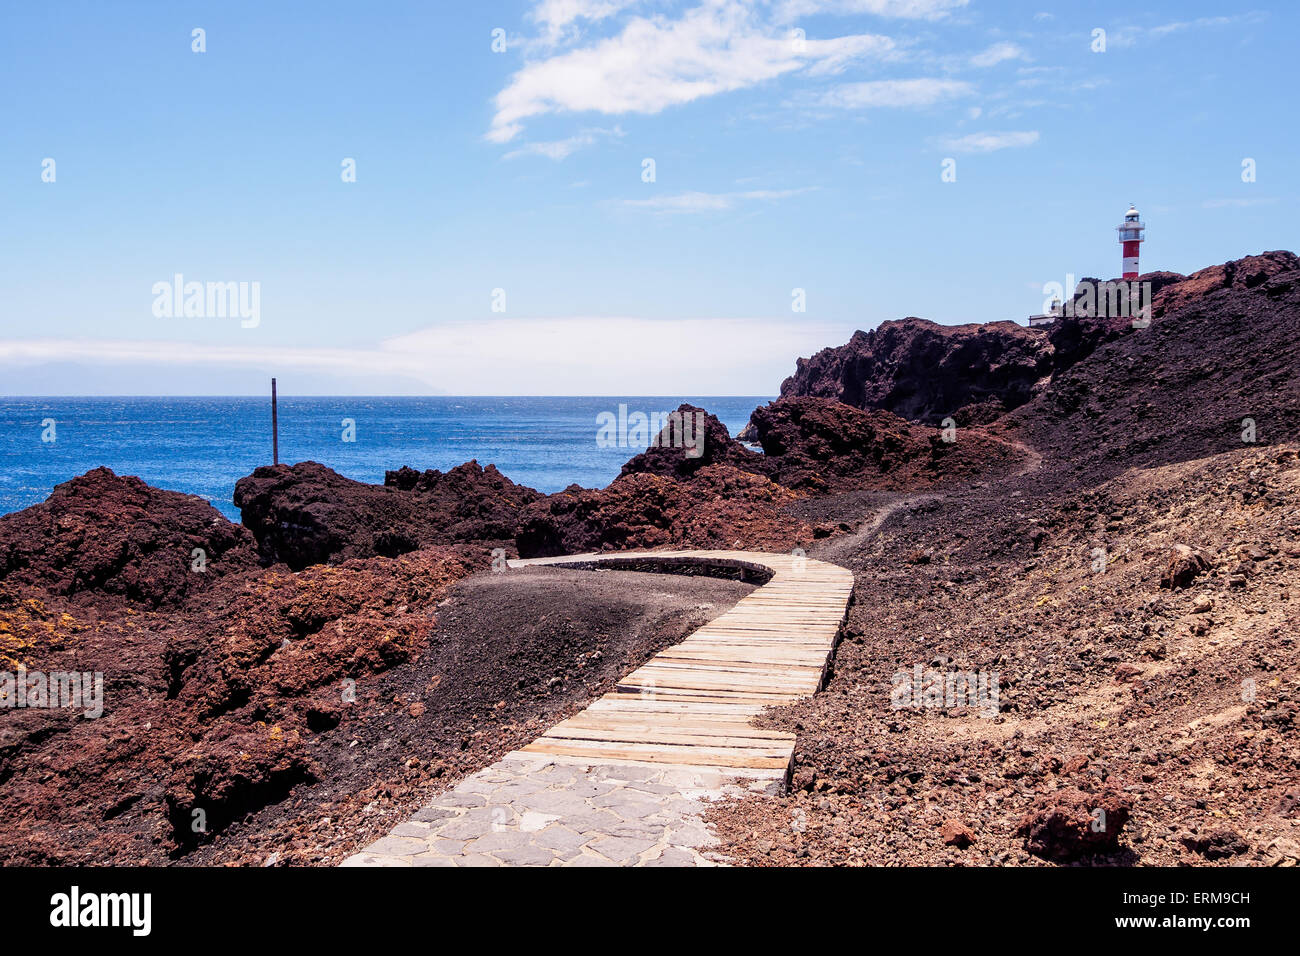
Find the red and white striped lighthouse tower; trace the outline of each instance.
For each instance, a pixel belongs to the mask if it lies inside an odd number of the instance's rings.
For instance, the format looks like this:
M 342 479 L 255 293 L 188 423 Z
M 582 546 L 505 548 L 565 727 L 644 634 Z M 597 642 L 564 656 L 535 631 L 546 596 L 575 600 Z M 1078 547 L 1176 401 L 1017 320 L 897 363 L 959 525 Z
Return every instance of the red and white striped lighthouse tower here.
M 1122 224 L 1117 229 L 1122 247 L 1122 280 L 1135 280 L 1139 278 L 1139 247 L 1144 238 L 1145 225 L 1141 222 L 1139 213 L 1135 207 L 1131 204 Z

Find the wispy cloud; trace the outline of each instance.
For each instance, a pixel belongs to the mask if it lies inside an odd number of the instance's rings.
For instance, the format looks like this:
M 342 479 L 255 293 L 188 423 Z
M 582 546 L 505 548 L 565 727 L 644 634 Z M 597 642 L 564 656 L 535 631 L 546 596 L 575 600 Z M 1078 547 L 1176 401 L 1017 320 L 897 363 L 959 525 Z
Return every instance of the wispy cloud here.
M 786 23 L 801 17 L 819 14 L 851 15 L 858 14 L 869 14 L 887 18 L 933 20 L 942 19 L 954 11 L 966 7 L 970 0 L 786 0 L 778 5 L 778 18 Z
M 401 377 L 450 394 L 570 394 L 578 381 L 587 394 L 696 394 L 704 381 L 719 394 L 761 394 L 788 372 L 792 355 L 810 354 L 830 341 L 842 341 L 852 330 L 813 321 L 792 322 L 783 317 L 651 319 L 610 316 L 531 319 L 499 317 L 448 323 L 385 340 L 370 348 L 281 348 L 273 346 L 216 346 L 204 343 L 91 339 L 0 339 L 0 367 L 71 363 L 93 367 L 163 366 L 202 369 L 279 369 L 281 375 L 316 372 L 336 376 Z M 671 363 L 647 361 L 647 343 L 682 342 Z M 727 362 L 719 365 L 717 355 L 727 354 Z
M 578 21 L 598 22 L 637 4 L 638 0 L 539 0 L 529 14 L 529 18 L 542 28 L 545 40 L 557 42 L 575 29 Z
M 825 39 L 803 38 L 762 15 L 769 8 L 735 0 L 710 0 L 676 18 L 633 16 L 617 34 L 526 63 L 495 97 L 495 113 L 486 138 L 503 144 L 517 138 L 527 120 L 551 113 L 592 112 L 614 115 L 631 113 L 654 114 L 666 108 L 749 87 L 799 70 L 818 75 L 838 71 L 850 62 L 865 57 L 886 55 L 895 48 L 889 37 L 861 33 Z M 557 13 L 551 22 L 559 22 L 565 14 Z
M 945 140 L 943 144 L 947 150 L 960 153 L 986 153 L 1008 148 L 1017 148 L 1030 146 L 1038 142 L 1040 135 L 1038 131 L 1012 131 L 1010 132 L 982 132 Z
M 970 65 L 984 69 L 1009 60 L 1019 60 L 1028 58 L 1026 52 L 1018 45 L 1012 42 L 1003 42 L 994 44 L 970 58 Z
M 852 109 L 925 107 L 951 98 L 969 95 L 974 91 L 970 84 L 962 81 L 931 78 L 917 78 L 902 80 L 883 80 L 844 84 L 831 88 L 816 98 L 815 105 L 829 108 Z
M 507 153 L 504 158 L 511 159 L 527 156 L 541 156 L 557 161 L 561 161 L 578 150 L 592 145 L 601 139 L 624 136 L 624 131 L 618 126 L 611 129 L 593 128 L 583 129 L 573 136 L 563 139 L 551 141 L 538 141 L 527 143 Z
M 1199 29 L 1227 27 L 1241 23 L 1256 23 L 1263 19 L 1263 14 L 1258 11 L 1253 11 L 1237 15 L 1205 17 L 1182 21 L 1173 21 L 1149 27 L 1126 25 L 1107 32 L 1107 47 L 1122 48 L 1131 47 L 1144 40 L 1154 40 L 1177 34 Z
M 695 214 L 730 210 L 745 202 L 778 201 L 813 191 L 813 186 L 795 189 L 775 190 L 754 190 L 738 192 L 714 193 L 695 191 L 641 199 L 630 199 L 618 201 L 617 205 L 622 208 L 648 211 L 661 214 Z

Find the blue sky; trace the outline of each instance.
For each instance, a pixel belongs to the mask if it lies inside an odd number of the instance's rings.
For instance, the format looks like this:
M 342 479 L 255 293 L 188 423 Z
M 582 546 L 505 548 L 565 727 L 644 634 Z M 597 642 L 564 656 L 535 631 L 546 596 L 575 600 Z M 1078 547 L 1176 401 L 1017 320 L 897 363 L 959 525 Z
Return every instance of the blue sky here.
M 1115 226 L 1133 201 L 1149 226 L 1141 267 L 1185 272 L 1266 249 L 1296 248 L 1295 5 L 1215 2 L 1062 4 L 949 0 L 771 0 L 315 3 L 220 2 L 6 4 L 0 14 L 0 394 L 214 394 L 260 392 L 272 373 L 290 394 L 773 394 L 796 359 L 885 320 L 914 314 L 947 323 L 1023 318 L 1042 307 L 1044 283 L 1119 273 Z M 156 282 L 258 282 L 257 320 L 156 314 Z M 356 182 L 343 182 L 343 160 L 355 160 Z M 794 289 L 804 289 L 806 312 L 792 311 Z M 1243 161 L 1254 160 L 1255 181 L 1242 181 Z M 205 52 L 193 52 L 195 28 L 204 30 Z

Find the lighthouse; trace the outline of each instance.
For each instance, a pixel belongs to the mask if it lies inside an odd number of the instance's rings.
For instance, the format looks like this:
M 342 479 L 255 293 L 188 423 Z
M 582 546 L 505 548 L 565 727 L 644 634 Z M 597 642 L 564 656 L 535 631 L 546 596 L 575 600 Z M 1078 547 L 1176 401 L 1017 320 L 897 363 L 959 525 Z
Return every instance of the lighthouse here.
M 1116 227 L 1122 247 L 1122 280 L 1135 280 L 1139 278 L 1139 247 L 1144 238 L 1145 225 L 1141 222 L 1138 210 L 1131 204 L 1125 216 L 1122 224 Z

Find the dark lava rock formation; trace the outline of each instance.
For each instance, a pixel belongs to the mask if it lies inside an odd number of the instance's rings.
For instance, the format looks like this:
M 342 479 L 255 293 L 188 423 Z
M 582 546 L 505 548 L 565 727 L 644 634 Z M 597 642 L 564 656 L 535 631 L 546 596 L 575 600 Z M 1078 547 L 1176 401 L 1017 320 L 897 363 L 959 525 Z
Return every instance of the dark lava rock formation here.
M 685 446 L 671 427 L 665 427 L 646 451 L 631 458 L 622 468 L 621 475 L 644 473 L 682 480 L 690 478 L 700 469 L 711 465 L 726 464 L 755 473 L 767 473 L 763 458 L 732 438 L 727 428 L 717 417 L 698 407 L 684 403 L 673 413 L 689 423 L 685 436 L 694 442 L 694 447 Z M 703 429 L 696 427 L 702 421 Z
M 1039 399 L 1007 416 L 1002 423 L 1021 432 L 1039 451 L 1103 475 L 1124 468 L 1173 462 L 1288 440 L 1300 433 L 1300 378 L 1296 373 L 1300 343 L 1300 260 L 1288 253 L 1270 253 L 1202 270 L 1156 294 L 1150 327 L 1134 329 L 1101 344 L 1086 358 L 1055 374 Z
M 574 486 L 532 504 L 525 513 L 516 542 L 521 557 L 546 556 L 594 551 L 667 547 L 774 549 L 783 550 L 812 537 L 808 527 L 780 510 L 799 496 L 761 476 L 739 470 L 729 465 L 712 465 L 701 469 L 687 482 L 651 473 L 623 474 L 605 489 L 595 490 Z
M 885 409 L 907 419 L 936 424 L 965 406 L 996 400 L 1007 410 L 1028 402 L 1052 368 L 1052 349 L 1044 333 L 1009 322 L 946 326 L 917 317 L 885 322 L 872 332 L 857 331 L 845 346 L 825 349 L 808 359 L 798 358 L 796 373 L 781 384 L 780 398 L 811 396 L 834 399 L 857 408 Z
M 1068 862 L 1085 855 L 1110 852 L 1117 847 L 1120 835 L 1131 814 L 1131 800 L 1124 794 L 1112 789 L 1097 793 L 1088 793 L 1076 788 L 1068 788 L 1055 793 L 1041 796 L 1033 808 L 1021 819 L 1017 832 L 1024 837 L 1026 849 L 1031 853 L 1058 862 Z
M 264 466 L 236 483 L 234 498 L 245 524 L 253 533 L 266 563 L 283 562 L 296 570 L 310 565 L 377 556 L 392 557 L 434 545 L 467 542 L 498 544 L 513 538 L 521 508 L 542 497 L 540 493 L 512 482 L 491 465 L 482 469 L 475 460 L 443 473 L 433 470 L 420 473 L 408 468 L 388 472 L 384 487 L 347 479 L 322 464 L 308 461 L 293 465 Z
M 1019 458 L 1016 450 L 1007 443 L 976 432 L 955 429 L 948 434 L 961 440 L 945 441 L 943 430 L 910 422 L 884 410 L 861 410 L 830 399 L 804 397 L 779 400 L 757 409 L 752 416 L 753 433 L 766 455 L 759 457 L 766 473 L 781 485 L 810 494 L 869 489 L 915 488 L 946 480 L 1009 470 Z
M 0 582 L 13 586 L 35 586 L 64 597 L 88 591 L 119 597 L 150 607 L 179 605 L 194 590 L 207 590 L 213 579 L 258 567 L 255 541 L 248 530 L 225 519 L 217 510 L 197 496 L 153 488 L 137 477 L 121 476 L 102 466 L 57 486 L 46 502 L 0 518 Z

